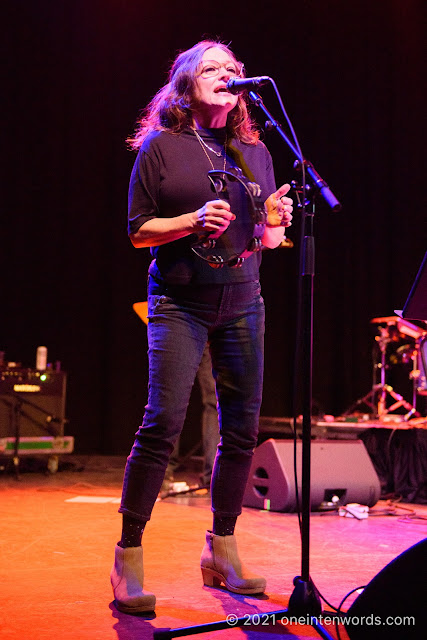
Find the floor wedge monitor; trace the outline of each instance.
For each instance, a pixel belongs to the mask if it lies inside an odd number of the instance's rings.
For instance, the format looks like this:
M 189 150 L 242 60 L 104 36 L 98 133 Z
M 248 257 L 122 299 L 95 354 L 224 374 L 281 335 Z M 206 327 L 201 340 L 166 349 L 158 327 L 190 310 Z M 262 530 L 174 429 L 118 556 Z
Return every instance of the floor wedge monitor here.
M 371 507 L 379 500 L 381 488 L 378 476 L 362 441 L 358 440 L 347 441 L 313 440 L 311 444 L 311 510 L 318 510 L 331 503 L 337 496 L 340 504 L 357 503 Z M 281 440 L 269 439 L 255 449 L 243 502 L 244 506 L 283 512 L 291 512 L 297 510 L 297 503 L 294 476 L 294 444 L 292 440 Z M 299 495 L 301 501 L 301 479 L 302 471 L 301 464 L 302 442 L 297 441 L 297 468 Z

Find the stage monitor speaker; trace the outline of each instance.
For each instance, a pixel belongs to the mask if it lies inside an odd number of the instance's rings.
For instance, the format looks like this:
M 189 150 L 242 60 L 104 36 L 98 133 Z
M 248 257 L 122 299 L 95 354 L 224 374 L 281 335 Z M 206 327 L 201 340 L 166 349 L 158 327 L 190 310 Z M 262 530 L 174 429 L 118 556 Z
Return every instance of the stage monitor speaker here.
M 370 458 L 362 441 L 358 440 L 347 441 L 313 440 L 311 444 L 311 510 L 319 510 L 335 496 L 339 498 L 341 504 L 357 503 L 371 507 L 378 501 L 381 489 L 378 477 Z M 255 449 L 248 481 L 244 496 L 243 505 L 263 509 L 267 508 L 272 511 L 287 512 L 295 511 L 297 507 L 294 477 L 294 440 L 281 440 L 269 439 Z M 299 488 L 299 498 L 301 502 L 301 485 L 302 467 L 301 463 L 302 441 L 297 441 L 297 469 Z
M 25 369 L 8 369 L 2 371 L 0 377 L 0 438 L 15 437 L 15 429 L 16 409 L 18 405 L 19 432 L 21 437 L 64 436 L 66 392 L 66 372 L 47 371 L 43 372 Z
M 426 610 L 427 596 L 427 538 L 411 547 L 398 556 L 372 579 L 344 616 L 352 620 L 344 625 L 351 640 L 400 640 L 419 639 L 426 636 L 427 620 Z

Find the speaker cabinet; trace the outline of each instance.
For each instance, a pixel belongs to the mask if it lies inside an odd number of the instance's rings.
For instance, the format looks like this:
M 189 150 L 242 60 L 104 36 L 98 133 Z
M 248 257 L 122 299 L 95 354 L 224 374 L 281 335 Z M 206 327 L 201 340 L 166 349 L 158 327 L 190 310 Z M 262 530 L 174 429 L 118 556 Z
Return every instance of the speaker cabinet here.
M 352 619 L 345 626 L 351 640 L 400 640 L 419 639 L 426 636 L 427 618 L 426 612 L 427 592 L 426 576 L 427 572 L 427 538 L 411 547 L 398 556 L 370 581 L 362 593 L 354 602 L 344 617 Z
M 64 436 L 66 390 L 66 373 L 49 371 L 42 372 L 30 370 L 10 369 L 1 371 L 0 380 L 0 438 L 14 437 L 16 433 L 16 420 L 18 420 L 20 437 Z
M 372 506 L 378 501 L 380 494 L 380 483 L 374 467 L 362 441 L 358 440 L 347 441 L 313 440 L 311 444 L 311 510 L 318 510 L 324 502 L 330 502 L 333 496 L 339 496 L 341 504 L 356 503 Z M 294 444 L 292 440 L 281 440 L 269 439 L 255 449 L 248 481 L 242 505 L 262 509 L 267 508 L 273 511 L 288 512 L 295 511 L 297 506 L 295 493 L 294 470 Z M 299 498 L 301 502 L 301 486 L 302 466 L 301 462 L 302 442 L 297 441 L 297 469 L 299 488 Z

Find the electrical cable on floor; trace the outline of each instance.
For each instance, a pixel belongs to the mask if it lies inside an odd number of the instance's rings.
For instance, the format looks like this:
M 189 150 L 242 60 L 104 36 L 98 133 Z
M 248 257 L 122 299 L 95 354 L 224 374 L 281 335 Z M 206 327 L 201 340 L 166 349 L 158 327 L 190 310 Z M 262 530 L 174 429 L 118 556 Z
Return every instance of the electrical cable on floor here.
M 409 523 L 419 525 L 425 525 L 427 522 L 427 516 L 420 516 L 415 513 L 411 515 L 402 516 L 398 518 L 398 522 L 401 522 L 407 524 Z
M 404 511 L 411 515 L 416 516 L 416 511 L 412 508 L 402 506 L 394 500 L 387 500 L 385 507 L 374 509 L 372 507 L 369 511 L 369 516 L 382 516 L 386 515 L 391 516 L 397 516 L 401 517 L 403 515 L 400 513 L 397 511 Z
M 339 630 L 339 618 L 342 613 L 342 607 L 347 598 L 354 593 L 359 591 L 363 591 L 366 587 L 366 585 L 364 585 L 353 589 L 345 595 L 345 596 L 341 601 L 336 611 L 338 615 L 338 620 L 336 624 L 337 640 L 341 640 L 341 638 Z

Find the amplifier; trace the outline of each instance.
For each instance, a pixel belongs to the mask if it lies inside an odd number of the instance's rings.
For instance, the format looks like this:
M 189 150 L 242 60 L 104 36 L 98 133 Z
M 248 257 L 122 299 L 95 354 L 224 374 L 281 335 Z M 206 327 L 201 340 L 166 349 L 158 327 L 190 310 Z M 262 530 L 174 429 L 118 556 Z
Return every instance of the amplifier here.
M 29 369 L 11 368 L 0 368 L 0 438 L 14 437 L 16 433 L 16 423 L 18 422 L 20 436 L 27 437 L 54 436 L 64 436 L 66 389 L 66 372 L 48 370 L 42 371 Z

